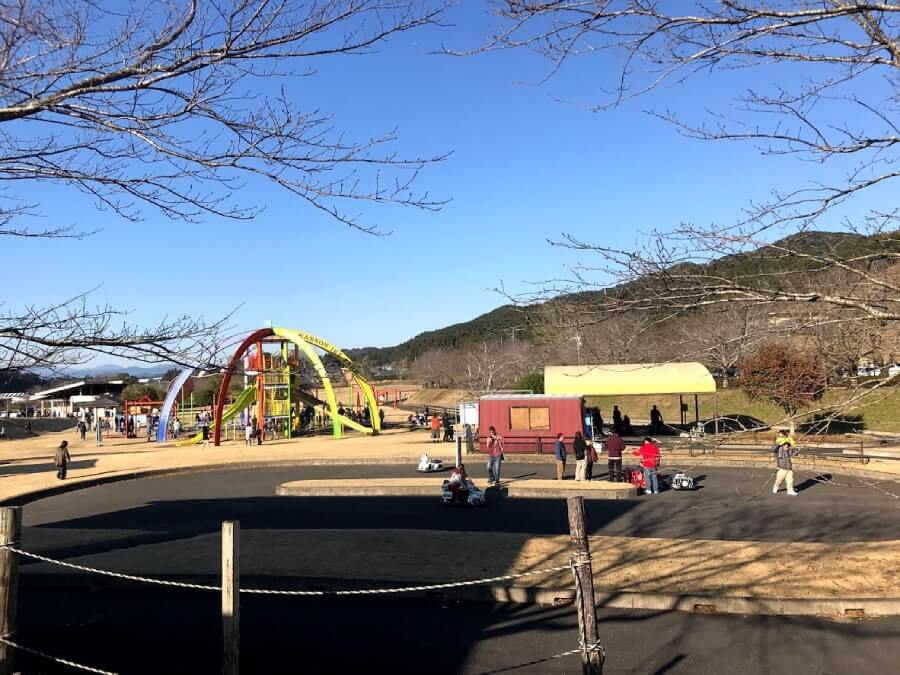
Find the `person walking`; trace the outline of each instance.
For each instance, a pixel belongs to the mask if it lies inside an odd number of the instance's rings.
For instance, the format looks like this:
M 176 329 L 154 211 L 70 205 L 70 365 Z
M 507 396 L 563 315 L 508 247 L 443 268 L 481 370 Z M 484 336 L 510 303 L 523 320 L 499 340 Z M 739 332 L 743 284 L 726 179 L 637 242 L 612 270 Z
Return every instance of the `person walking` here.
M 605 443 L 608 462 L 608 480 L 615 482 L 622 482 L 622 455 L 625 449 L 625 444 L 620 435 L 614 431 L 607 437 Z
M 488 474 L 488 483 L 499 486 L 501 475 L 501 466 L 504 458 L 503 449 L 503 439 L 498 435 L 494 426 L 490 426 L 487 444 L 488 458 L 487 466 Z
M 177 417 L 173 422 L 173 439 L 177 441 L 179 438 L 181 425 L 179 420 Z
M 66 479 L 68 464 L 71 460 L 71 459 L 68 449 L 68 441 L 63 440 L 57 448 L 55 456 L 55 464 L 57 468 L 57 479 L 62 480 Z
M 203 448 L 209 448 L 209 443 L 210 429 L 208 423 L 204 422 L 201 429 L 202 434 Z
M 79 432 L 81 441 L 86 441 L 86 436 L 87 428 L 85 423 L 83 420 L 79 422 Z
M 776 438 L 772 447 L 772 452 L 776 454 L 781 445 L 788 444 L 793 448 L 796 447 L 796 441 L 790 433 L 788 429 L 781 429 Z
M 252 446 L 253 430 L 252 424 L 248 421 L 245 427 L 245 446 Z
M 791 496 L 798 496 L 794 489 L 792 459 L 798 452 L 795 446 L 786 440 L 779 446 L 776 452 L 776 462 L 777 470 L 773 490 L 773 494 L 777 494 L 781 485 L 782 481 L 786 481 L 787 494 Z
M 573 445 L 573 452 L 576 462 L 575 481 L 585 481 L 587 445 L 582 435 L 581 431 L 577 431 L 574 436 Z
M 653 439 L 648 436 L 644 438 L 644 443 L 632 454 L 640 456 L 645 480 L 644 489 L 644 494 L 658 494 L 659 490 L 658 479 L 658 469 L 660 461 L 660 449 L 653 443 Z
M 95 426 L 95 443 L 97 447 L 102 446 L 103 436 L 102 429 L 101 425 L 97 424 Z
M 615 433 L 621 435 L 622 431 L 622 415 L 617 405 L 614 405 L 612 416 L 613 420 L 613 429 Z
M 555 445 L 556 470 L 557 474 L 557 480 L 564 480 L 567 455 L 563 433 L 558 433 Z

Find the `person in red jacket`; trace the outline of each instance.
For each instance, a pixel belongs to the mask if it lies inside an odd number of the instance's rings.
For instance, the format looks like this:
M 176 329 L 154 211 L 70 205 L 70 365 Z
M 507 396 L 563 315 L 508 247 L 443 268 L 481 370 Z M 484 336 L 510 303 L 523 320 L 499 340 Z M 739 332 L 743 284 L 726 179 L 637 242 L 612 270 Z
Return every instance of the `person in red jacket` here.
M 660 460 L 660 449 L 653 443 L 653 439 L 648 436 L 644 438 L 644 443 L 632 454 L 641 456 L 641 462 L 645 478 L 644 489 L 645 494 L 657 494 L 659 490 L 657 472 Z

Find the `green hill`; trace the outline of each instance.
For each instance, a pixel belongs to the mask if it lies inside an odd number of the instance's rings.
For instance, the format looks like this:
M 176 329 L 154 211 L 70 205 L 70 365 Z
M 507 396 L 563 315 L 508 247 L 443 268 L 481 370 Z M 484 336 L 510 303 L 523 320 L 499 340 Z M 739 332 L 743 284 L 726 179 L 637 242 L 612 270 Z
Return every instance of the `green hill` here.
M 829 255 L 840 260 L 887 249 L 900 250 L 900 242 L 893 236 L 866 236 L 853 233 L 831 232 L 805 232 L 792 235 L 755 251 L 724 256 L 705 265 L 683 263 L 684 268 L 698 275 L 734 279 L 746 284 L 793 286 L 801 279 L 816 274 L 817 263 L 801 254 Z M 422 333 L 396 346 L 383 348 L 368 347 L 348 350 L 350 357 L 371 368 L 412 360 L 433 349 L 452 349 L 468 346 L 486 339 L 515 335 L 516 339 L 532 340 L 534 336 L 528 324 L 526 308 L 504 305 L 469 321 Z M 616 286 L 603 291 L 588 291 L 560 296 L 548 300 L 543 304 L 550 307 L 553 303 L 584 302 L 603 295 L 622 297 L 639 293 L 643 285 L 652 283 L 638 280 Z
M 530 335 L 523 309 L 511 305 L 504 305 L 469 321 L 422 333 L 396 346 L 383 348 L 369 347 L 346 350 L 349 356 L 369 367 L 374 367 L 406 360 L 410 361 L 433 349 L 452 349 L 466 346 L 485 339 L 497 338 L 504 335 L 509 336 L 515 333 L 516 339 L 530 339 Z

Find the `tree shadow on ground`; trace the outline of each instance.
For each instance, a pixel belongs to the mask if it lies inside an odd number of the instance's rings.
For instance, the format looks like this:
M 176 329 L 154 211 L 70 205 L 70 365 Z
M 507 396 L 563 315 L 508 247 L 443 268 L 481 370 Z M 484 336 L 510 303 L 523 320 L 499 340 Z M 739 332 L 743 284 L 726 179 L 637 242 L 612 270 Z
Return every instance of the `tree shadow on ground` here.
M 797 426 L 799 432 L 808 435 L 836 435 L 856 433 L 860 433 L 865 430 L 866 426 L 862 415 L 835 415 L 817 414 L 810 420 L 804 422 Z
M 0 478 L 17 475 L 22 475 L 42 473 L 56 474 L 57 468 L 51 459 L 46 460 L 48 461 L 38 463 L 22 464 L 14 464 L 0 465 Z M 97 459 L 86 459 L 84 460 L 74 460 L 68 464 L 70 471 L 95 468 L 97 463 Z
M 731 414 L 720 415 L 718 419 L 718 425 L 719 433 L 739 432 L 751 430 L 768 428 L 769 425 L 757 418 L 745 414 L 737 413 L 729 413 Z M 716 428 L 716 419 L 710 419 L 702 422 L 705 434 L 715 434 Z

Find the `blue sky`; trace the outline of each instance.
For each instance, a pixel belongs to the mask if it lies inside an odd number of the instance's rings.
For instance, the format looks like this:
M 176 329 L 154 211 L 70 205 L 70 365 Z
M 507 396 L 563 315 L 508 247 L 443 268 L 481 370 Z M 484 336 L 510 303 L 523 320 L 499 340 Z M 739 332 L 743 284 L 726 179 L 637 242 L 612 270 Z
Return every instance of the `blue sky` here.
M 363 208 L 364 217 L 394 234 L 375 238 L 345 227 L 269 185 L 253 185 L 251 201 L 267 207 L 253 225 L 210 218 L 198 226 L 169 221 L 150 210 L 138 225 L 94 209 L 92 202 L 73 191 L 33 185 L 18 194 L 40 201 L 47 225 L 69 224 L 103 231 L 84 241 L 5 240 L 2 280 L 11 305 L 44 304 L 96 287 L 92 301 L 131 310 L 132 322 L 153 324 L 165 315 L 192 314 L 213 319 L 241 305 L 234 318 L 239 328 L 257 328 L 266 320 L 312 332 L 343 346 L 393 345 L 423 331 L 470 319 L 505 302 L 493 289 L 502 283 L 513 292 L 528 290 L 531 282 L 560 276 L 580 258 L 544 243 L 563 232 L 614 246 L 630 247 L 648 230 L 690 221 L 697 223 L 731 222 L 751 200 L 764 198 L 772 187 L 798 184 L 831 169 L 803 164 L 789 158 L 763 158 L 749 145 L 706 143 L 682 138 L 672 127 L 645 114 L 648 107 L 689 113 L 722 103 L 759 75 L 705 77 L 661 90 L 608 112 L 590 112 L 602 75 L 612 68 L 604 56 L 576 61 L 543 86 L 520 84 L 547 73 L 547 63 L 527 52 L 498 52 L 460 59 L 433 53 L 441 44 L 474 45 L 490 28 L 480 11 L 466 9 L 455 15 L 457 26 L 404 34 L 372 55 L 343 57 L 317 63 L 316 75 L 282 83 L 296 102 L 334 114 L 334 125 L 356 139 L 398 128 L 397 152 L 410 157 L 453 152 L 447 161 L 423 170 L 417 186 L 451 202 L 438 213 L 401 209 Z M 263 94 L 280 82 L 261 85 Z

